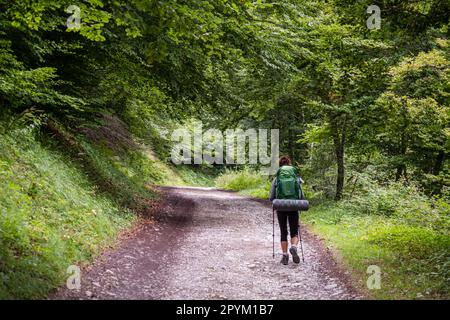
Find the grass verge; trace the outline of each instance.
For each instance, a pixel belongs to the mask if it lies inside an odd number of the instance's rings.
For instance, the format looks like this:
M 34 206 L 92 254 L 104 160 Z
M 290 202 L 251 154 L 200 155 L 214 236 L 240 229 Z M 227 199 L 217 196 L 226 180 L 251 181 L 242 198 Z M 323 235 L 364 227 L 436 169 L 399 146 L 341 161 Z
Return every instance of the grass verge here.
M 120 230 L 131 225 L 135 218 L 131 211 L 123 208 L 118 203 L 101 193 L 82 171 L 71 164 L 71 160 L 65 155 L 46 148 L 30 132 L 19 130 L 12 133 L 0 135 L 0 299 L 20 299 L 43 298 L 49 290 L 62 284 L 67 276 L 66 271 L 70 265 L 81 265 L 90 261 L 106 246 L 110 244 Z

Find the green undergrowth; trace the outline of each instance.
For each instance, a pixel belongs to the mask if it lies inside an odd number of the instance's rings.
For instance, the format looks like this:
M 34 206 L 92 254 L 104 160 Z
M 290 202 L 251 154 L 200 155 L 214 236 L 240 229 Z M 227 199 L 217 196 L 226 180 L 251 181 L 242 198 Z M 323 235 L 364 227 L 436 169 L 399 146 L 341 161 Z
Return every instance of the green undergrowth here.
M 215 185 L 219 188 L 226 190 L 238 191 L 240 194 L 254 197 L 258 198 L 267 199 L 268 197 L 271 185 L 271 181 L 267 179 L 267 176 L 260 175 L 256 171 L 246 168 L 242 170 L 227 170 L 223 173 L 218 176 L 215 180 Z
M 172 169 L 176 174 L 178 178 L 176 181 L 169 179 L 162 184 L 166 185 L 189 186 L 206 187 L 214 187 L 215 185 L 214 181 L 218 173 L 214 168 L 206 167 L 193 167 L 189 165 L 173 165 Z
M 450 235 L 429 228 L 410 225 L 398 219 L 377 215 L 362 215 L 357 212 L 353 212 L 344 206 L 337 206 L 333 203 L 327 203 L 313 207 L 302 215 L 303 221 L 310 225 L 313 231 L 324 239 L 327 245 L 333 248 L 346 267 L 351 270 L 355 280 L 360 288 L 376 299 L 445 299 L 449 297 L 449 261 Z M 367 282 L 369 275 L 368 268 L 371 264 L 379 267 L 381 271 L 381 289 L 368 289 Z
M 82 170 L 72 165 L 71 159 L 66 155 L 43 146 L 32 133 L 25 130 L 21 130 L 0 135 L 0 295 L 0 299 L 33 298 L 42 298 L 52 289 L 62 284 L 66 276 L 66 270 L 71 265 L 82 265 L 92 260 L 102 248 L 110 244 L 120 230 L 131 225 L 135 219 L 130 210 L 124 208 L 98 190 L 97 186 L 90 181 Z

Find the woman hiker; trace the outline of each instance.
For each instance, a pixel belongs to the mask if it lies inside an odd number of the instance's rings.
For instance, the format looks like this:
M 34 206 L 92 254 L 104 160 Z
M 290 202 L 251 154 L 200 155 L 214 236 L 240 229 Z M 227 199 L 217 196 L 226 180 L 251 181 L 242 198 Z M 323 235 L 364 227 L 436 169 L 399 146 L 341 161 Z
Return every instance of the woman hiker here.
M 279 167 L 276 176 L 273 180 L 270 192 L 269 200 L 272 201 L 275 199 L 305 199 L 300 185 L 304 182 L 297 174 L 297 169 L 292 166 L 290 158 L 287 156 L 282 156 L 279 160 Z M 283 265 L 287 265 L 289 260 L 288 247 L 288 242 L 287 238 L 288 234 L 288 223 L 289 225 L 289 232 L 291 240 L 291 246 L 289 250 L 293 258 L 293 262 L 298 264 L 300 262 L 300 258 L 297 252 L 297 248 L 299 240 L 298 236 L 299 212 L 297 211 L 277 211 L 277 216 L 280 228 L 282 256 L 281 262 Z

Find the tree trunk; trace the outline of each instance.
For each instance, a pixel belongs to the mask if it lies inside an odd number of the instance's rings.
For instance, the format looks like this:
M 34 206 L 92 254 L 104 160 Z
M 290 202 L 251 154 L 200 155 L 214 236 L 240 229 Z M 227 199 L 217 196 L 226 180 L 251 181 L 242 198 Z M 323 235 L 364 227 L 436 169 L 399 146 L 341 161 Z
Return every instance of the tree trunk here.
M 288 144 L 289 154 L 291 158 L 293 164 L 294 162 L 295 164 L 295 157 L 294 144 L 292 134 L 292 129 L 290 128 L 288 128 Z
M 341 126 L 341 130 L 339 130 L 338 118 L 336 117 L 330 121 L 334 147 L 337 164 L 337 174 L 336 189 L 335 200 L 338 201 L 342 199 L 344 186 L 345 170 L 344 156 L 346 136 L 346 125 L 347 115 L 345 115 L 343 122 Z
M 432 174 L 437 175 L 440 173 L 443 167 L 444 162 L 445 158 L 445 152 L 441 150 L 438 154 L 435 160 L 435 162 L 433 167 Z
M 402 117 L 403 124 L 401 129 L 400 150 L 401 161 L 402 163 L 397 165 L 396 172 L 396 181 L 400 181 L 399 180 L 402 176 L 406 178 L 407 180 L 407 171 L 405 161 L 405 157 L 407 150 L 407 142 L 408 140 L 406 135 L 406 131 L 409 125 L 409 121 L 406 115 L 407 115 L 405 107 L 405 105 L 402 105 L 401 112 L 402 110 L 403 119 Z
M 394 180 L 399 181 L 399 180 L 403 175 L 406 179 L 407 176 L 406 171 L 406 166 L 404 164 L 398 165 L 396 171 L 396 179 Z

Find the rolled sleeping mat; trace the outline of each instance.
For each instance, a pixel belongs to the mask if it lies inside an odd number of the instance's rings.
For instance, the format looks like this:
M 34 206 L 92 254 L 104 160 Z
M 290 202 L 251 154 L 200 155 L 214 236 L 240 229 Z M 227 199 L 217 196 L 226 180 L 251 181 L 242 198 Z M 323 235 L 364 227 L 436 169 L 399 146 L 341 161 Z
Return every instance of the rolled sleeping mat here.
M 273 209 L 277 211 L 307 211 L 309 208 L 309 202 L 306 200 L 284 199 L 274 199 L 272 203 Z

